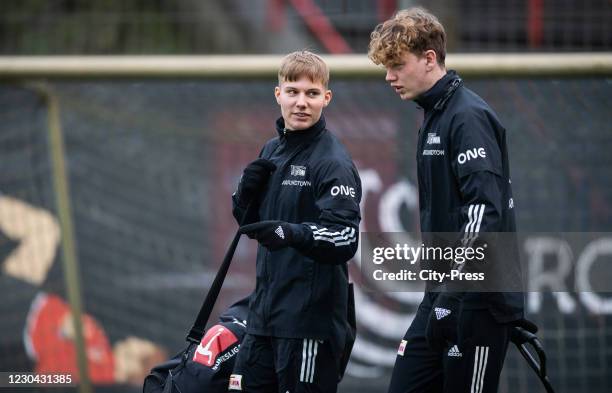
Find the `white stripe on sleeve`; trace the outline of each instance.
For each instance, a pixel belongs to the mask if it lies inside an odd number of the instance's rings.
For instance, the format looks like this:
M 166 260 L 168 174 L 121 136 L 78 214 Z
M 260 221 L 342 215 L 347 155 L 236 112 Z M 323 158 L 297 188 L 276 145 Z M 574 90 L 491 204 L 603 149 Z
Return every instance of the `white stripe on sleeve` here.
M 313 225 L 310 226 L 313 231 L 313 240 L 319 240 L 324 241 L 332 243 L 336 247 L 347 245 L 356 242 L 357 238 L 355 228 L 347 227 L 339 232 L 333 232 L 327 231 L 327 228 L 320 228 L 320 229 Z

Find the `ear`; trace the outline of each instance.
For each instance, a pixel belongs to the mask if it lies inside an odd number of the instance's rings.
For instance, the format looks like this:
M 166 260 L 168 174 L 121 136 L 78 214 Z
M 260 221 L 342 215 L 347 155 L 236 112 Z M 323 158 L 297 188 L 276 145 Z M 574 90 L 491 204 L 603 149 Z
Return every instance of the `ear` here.
M 279 86 L 276 86 L 274 90 L 274 95 L 278 104 L 280 105 L 280 97 L 281 91 Z
M 326 90 L 324 94 L 324 106 L 326 107 L 330 102 L 332 98 L 332 91 L 330 90 Z
M 430 49 L 431 50 L 427 50 L 424 52 L 424 56 L 426 60 L 426 66 L 428 71 L 431 71 L 433 68 L 437 66 L 437 56 L 435 51 Z

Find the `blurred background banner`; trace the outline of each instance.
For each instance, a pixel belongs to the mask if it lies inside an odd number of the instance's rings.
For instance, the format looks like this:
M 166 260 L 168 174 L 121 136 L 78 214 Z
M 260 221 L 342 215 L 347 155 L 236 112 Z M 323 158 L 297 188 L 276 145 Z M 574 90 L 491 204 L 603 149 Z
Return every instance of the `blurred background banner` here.
M 264 141 L 275 136 L 274 121 L 281 114 L 273 98 L 279 54 L 307 47 L 323 54 L 331 64 L 333 99 L 325 114 L 329 128 L 346 144 L 359 170 L 363 185 L 361 231 L 384 232 L 419 231 L 415 142 L 423 113 L 412 103 L 402 102 L 384 81 L 384 73 L 372 66 L 365 55 L 370 30 L 396 10 L 423 2 L 390 0 L 119 1 L 9 0 L 0 3 L 0 173 L 0 371 L 63 371 L 85 376 L 96 392 L 137 392 L 150 367 L 179 351 L 235 230 L 230 199 L 244 166 L 256 157 Z M 424 4 L 441 18 L 449 34 L 449 64 L 465 76 L 466 84 L 494 108 L 507 130 L 518 229 L 522 232 L 612 232 L 612 59 L 612 7 L 607 0 L 434 1 Z M 548 372 L 557 392 L 608 392 L 612 387 L 612 312 L 610 307 L 593 308 L 580 293 L 563 291 L 568 285 L 527 295 L 528 317 L 536 322 L 549 357 Z M 416 293 L 380 293 L 365 291 L 359 280 L 359 251 L 349 267 L 355 282 L 359 334 L 341 393 L 385 393 L 398 346 L 423 295 Z M 213 317 L 254 288 L 255 242 L 242 238 Z M 540 392 L 540 384 L 514 347 L 509 349 L 500 384 L 500 392 Z M 552 240 L 541 245 L 552 253 L 543 263 L 551 269 L 577 257 Z M 612 302 L 611 293 L 598 293 L 603 302 Z M 52 55 L 145 55 L 150 56 L 47 56 Z M 527 253 L 533 242 L 520 244 Z

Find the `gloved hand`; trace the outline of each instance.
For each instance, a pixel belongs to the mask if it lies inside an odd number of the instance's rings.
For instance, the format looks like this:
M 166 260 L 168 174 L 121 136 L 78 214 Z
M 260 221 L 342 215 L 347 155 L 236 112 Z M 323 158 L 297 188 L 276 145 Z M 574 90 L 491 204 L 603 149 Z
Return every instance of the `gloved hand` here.
M 252 201 L 258 198 L 265 187 L 272 173 L 276 168 L 275 164 L 268 160 L 263 158 L 259 158 L 247 165 L 247 166 L 244 170 L 236 195 L 237 196 L 239 205 L 245 207 Z
M 444 349 L 448 343 L 457 343 L 460 313 L 461 313 L 461 299 L 457 294 L 451 293 L 441 292 L 438 296 L 434 304 L 430 313 L 426 328 L 426 339 L 430 348 L 440 351 Z
M 242 234 L 246 234 L 249 238 L 257 240 L 263 246 L 272 251 L 292 246 L 300 242 L 303 235 L 302 225 L 289 223 L 283 221 L 269 220 L 254 223 L 242 226 L 238 231 Z
M 524 318 L 511 322 L 512 326 L 510 336 L 510 340 L 517 345 L 521 345 L 527 342 L 532 342 L 537 339 L 536 333 L 538 332 L 538 326 L 534 323 Z

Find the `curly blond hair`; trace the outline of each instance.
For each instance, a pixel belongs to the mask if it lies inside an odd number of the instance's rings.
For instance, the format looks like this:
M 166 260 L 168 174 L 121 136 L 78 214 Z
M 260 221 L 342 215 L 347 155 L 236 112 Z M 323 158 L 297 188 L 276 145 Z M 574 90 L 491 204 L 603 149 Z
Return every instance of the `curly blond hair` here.
M 401 56 L 406 50 L 418 56 L 422 55 L 426 50 L 435 50 L 438 64 L 444 66 L 446 51 L 446 36 L 444 28 L 435 15 L 420 7 L 416 7 L 399 11 L 390 19 L 376 26 L 370 37 L 368 56 L 375 64 L 387 66 L 398 63 Z
M 304 76 L 308 77 L 312 82 L 321 82 L 324 87 L 327 88 L 329 81 L 329 68 L 323 59 L 319 56 L 307 50 L 302 50 L 288 54 L 282 59 L 278 74 L 279 84 L 285 81 L 294 82 Z

